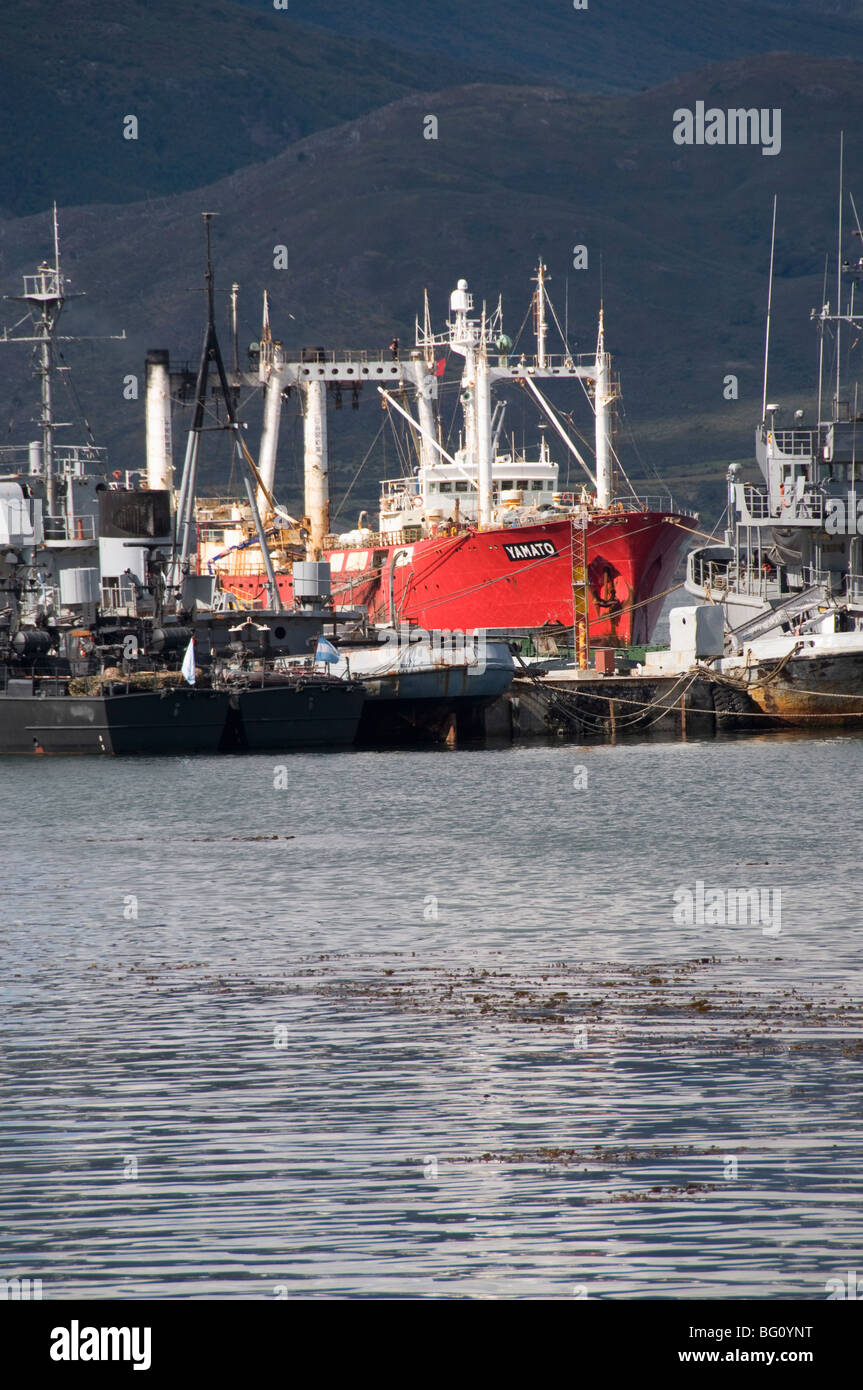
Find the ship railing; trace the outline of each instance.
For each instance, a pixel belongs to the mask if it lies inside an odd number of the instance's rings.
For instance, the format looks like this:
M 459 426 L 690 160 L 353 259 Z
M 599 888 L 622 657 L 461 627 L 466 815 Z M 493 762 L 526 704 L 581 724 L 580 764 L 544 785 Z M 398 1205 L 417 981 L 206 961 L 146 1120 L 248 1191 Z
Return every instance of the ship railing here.
M 742 488 L 742 511 L 754 520 L 761 520 L 768 519 L 770 515 L 769 497 L 766 491 L 752 485 L 746 484 Z
M 135 586 L 122 578 L 102 579 L 102 601 L 101 606 L 103 614 L 110 614 L 118 616 L 135 617 L 138 612 L 137 592 Z
M 715 596 L 722 595 L 729 591 L 761 599 L 775 598 L 781 594 L 781 585 L 775 568 L 747 564 L 746 559 L 736 562 L 733 556 L 726 559 L 710 560 L 694 554 L 690 561 L 690 575 L 693 582 Z
M 824 519 L 826 498 L 822 492 L 811 489 L 806 489 L 801 498 L 792 497 L 791 505 L 787 508 L 781 510 L 778 516 L 780 523 L 791 521 L 797 523 L 805 522 L 822 523 Z
M 237 527 L 249 520 L 247 500 L 237 497 L 214 498 L 208 497 L 203 502 L 195 501 L 195 517 L 199 527 Z
M 691 563 L 691 572 L 694 583 L 713 592 L 720 592 L 726 590 L 730 584 L 730 573 L 733 561 L 729 559 L 720 561 L 708 560 L 699 556 L 693 556 Z
M 809 520 L 820 523 L 824 522 L 826 498 L 823 492 L 807 489 L 797 505 L 795 511 L 796 519 Z
M 361 365 L 365 364 L 376 365 L 400 360 L 400 350 L 391 348 L 378 351 L 347 349 L 317 349 L 308 348 L 301 351 L 301 362 L 305 365 L 351 363 Z M 405 361 L 411 356 L 409 352 Z
M 323 542 L 323 548 L 328 551 L 360 550 L 365 551 L 391 545 L 408 543 L 403 531 L 398 531 L 383 533 L 369 531 L 365 539 L 360 542 L 353 542 L 347 543 L 341 540 L 340 534 L 333 533 L 325 536 Z M 411 532 L 415 531 L 419 533 L 409 536 L 412 542 L 422 538 L 422 525 L 418 524 L 415 528 L 407 528 Z
M 62 277 L 56 268 L 47 267 L 39 270 L 34 274 L 27 274 L 23 276 L 25 288 L 25 297 L 37 299 L 55 299 L 61 297 L 63 286 Z
M 75 445 L 55 446 L 53 451 L 54 473 L 61 476 L 82 477 L 93 471 L 104 472 L 107 462 L 107 449 L 103 446 L 87 445 Z M 32 450 L 29 444 L 0 446 L 0 471 L 39 477 L 43 476 L 41 465 L 42 456 L 40 451 L 36 467 L 31 467 Z
M 728 588 L 737 593 L 762 600 L 766 600 L 780 596 L 782 591 L 781 586 L 774 570 L 767 570 L 742 563 L 737 570 L 730 569 Z
M 643 495 L 639 493 L 635 498 L 623 499 L 616 499 L 615 506 L 620 502 L 625 511 L 650 511 L 667 512 L 682 516 L 695 516 L 694 508 L 676 503 L 672 495 Z
M 211 562 L 215 574 L 229 574 L 245 577 L 256 577 L 265 573 L 264 560 L 257 543 L 247 548 L 237 548 Z
M 853 574 L 854 573 L 845 576 L 845 592 L 847 599 L 851 602 L 858 604 L 863 604 L 863 575 Z
M 768 444 L 772 444 L 774 452 L 791 457 L 812 457 L 818 452 L 819 444 L 819 430 L 791 430 L 768 430 L 766 435 Z
M 26 474 L 30 472 L 30 445 L 2 445 L 0 449 L 0 471 L 16 474 Z
M 383 480 L 380 484 L 380 494 L 382 499 L 388 499 L 399 496 L 420 496 L 420 480 L 416 478 L 401 477 L 396 479 Z
M 104 446 L 86 445 L 70 445 L 66 446 L 55 446 L 53 453 L 55 472 L 64 476 L 81 477 L 95 468 L 103 470 L 107 463 L 107 450 Z
M 822 524 L 824 520 L 826 500 L 825 496 L 819 489 L 807 488 L 799 498 L 792 490 L 787 506 L 779 506 L 771 512 L 769 495 L 767 491 L 754 485 L 737 485 L 736 504 L 740 524 L 745 525 L 753 522 L 770 521 L 780 524 Z
M 90 542 L 95 541 L 96 533 L 96 517 L 89 515 L 68 519 L 64 516 L 49 516 L 44 517 L 44 535 L 46 541 L 75 542 L 73 541 Z
M 545 354 L 543 366 L 539 368 L 537 356 L 533 354 L 502 353 L 498 355 L 497 366 L 513 370 L 520 369 L 532 372 L 547 372 L 552 374 L 577 368 L 583 370 L 595 368 L 596 360 L 595 354 Z

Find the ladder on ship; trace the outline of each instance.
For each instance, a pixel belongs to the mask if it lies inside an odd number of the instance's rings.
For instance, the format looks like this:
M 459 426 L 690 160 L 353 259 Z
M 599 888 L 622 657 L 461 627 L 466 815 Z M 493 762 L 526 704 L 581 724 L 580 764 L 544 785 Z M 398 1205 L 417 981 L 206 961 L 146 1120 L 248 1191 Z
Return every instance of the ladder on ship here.
M 589 666 L 590 648 L 588 605 L 589 597 L 587 555 L 587 517 L 574 517 L 571 523 L 572 588 L 574 651 L 575 659 L 579 669 L 585 669 Z
M 830 596 L 825 586 L 820 584 L 809 587 L 768 611 L 759 614 L 732 630 L 731 637 L 737 643 L 749 642 L 784 624 L 808 615 L 810 611 L 829 604 Z

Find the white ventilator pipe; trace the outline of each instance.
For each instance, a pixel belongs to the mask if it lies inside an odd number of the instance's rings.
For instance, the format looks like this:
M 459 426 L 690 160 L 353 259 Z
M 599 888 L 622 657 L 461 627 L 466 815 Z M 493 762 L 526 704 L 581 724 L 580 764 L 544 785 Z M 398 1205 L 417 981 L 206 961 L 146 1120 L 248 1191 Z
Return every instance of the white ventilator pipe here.
M 265 494 L 273 495 L 280 426 L 283 382 L 283 356 L 279 347 L 274 347 L 273 358 L 267 382 L 258 465 L 258 470 L 262 486 L 257 490 L 257 507 L 262 511 L 269 505 Z
M 609 355 L 605 352 L 604 339 L 604 317 L 602 307 L 600 311 L 596 361 L 595 394 L 596 501 L 599 508 L 608 508 L 613 501 L 613 482 L 611 456 L 611 405 L 613 397 L 611 386 Z
M 485 344 L 481 343 L 475 358 L 475 393 L 476 449 L 478 489 L 478 522 L 480 526 L 490 526 L 492 521 L 492 443 L 491 420 L 491 396 Z
M 146 472 L 148 489 L 156 490 L 171 490 L 173 486 L 173 467 L 169 353 L 164 350 L 149 350 L 146 357 L 145 377 Z
M 433 448 L 435 437 L 435 423 L 432 402 L 435 380 L 424 360 L 418 356 L 410 365 L 413 370 L 416 386 L 416 397 L 419 425 L 421 466 L 425 469 L 434 465 L 435 457 Z
M 307 549 L 309 559 L 318 561 L 322 557 L 324 538 L 329 532 L 329 505 L 326 407 L 326 383 L 321 381 L 310 381 L 304 384 L 305 406 L 304 431 L 304 459 L 305 511 L 310 520 L 310 535 Z

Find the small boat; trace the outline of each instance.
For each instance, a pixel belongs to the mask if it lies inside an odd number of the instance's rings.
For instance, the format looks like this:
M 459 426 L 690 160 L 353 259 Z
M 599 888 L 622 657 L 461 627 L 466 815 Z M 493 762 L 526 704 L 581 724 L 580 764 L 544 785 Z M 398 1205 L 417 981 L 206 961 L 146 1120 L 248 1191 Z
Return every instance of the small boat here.
M 121 680 L 101 683 L 99 694 L 74 694 L 75 678 L 10 676 L 0 694 L 0 754 L 192 754 L 217 752 L 223 740 L 229 712 L 229 695 L 225 691 L 176 685 L 148 690 L 131 687 Z
M 230 697 L 231 711 L 221 747 L 223 751 L 276 751 L 300 748 L 343 747 L 355 743 L 366 697 L 366 690 L 359 681 L 328 678 L 306 671 L 268 671 L 257 680 L 254 676 L 228 678 L 223 687 Z
M 485 632 L 467 634 L 437 630 L 429 632 L 403 624 L 398 628 L 373 628 L 360 646 L 345 637 L 336 640 L 341 660 L 330 667 L 334 674 L 349 674 L 360 679 L 367 693 L 358 735 L 360 743 L 383 743 L 421 740 L 454 742 L 472 735 L 476 714 L 505 692 L 514 678 L 515 665 L 508 642 L 488 638 Z

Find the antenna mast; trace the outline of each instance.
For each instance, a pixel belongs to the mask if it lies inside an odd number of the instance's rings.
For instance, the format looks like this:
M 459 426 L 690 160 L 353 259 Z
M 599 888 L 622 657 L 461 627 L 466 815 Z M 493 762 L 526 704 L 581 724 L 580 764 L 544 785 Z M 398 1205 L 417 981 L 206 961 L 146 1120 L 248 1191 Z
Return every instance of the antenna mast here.
M 842 297 L 842 243 L 844 180 L 844 130 L 840 134 L 840 159 L 839 182 L 838 213 L 837 268 L 836 375 L 836 388 L 835 419 L 839 419 L 839 407 L 841 364 L 840 339 L 841 331 Z
M 546 316 L 545 272 L 547 268 L 539 257 L 536 279 L 537 287 L 535 294 L 535 326 L 537 349 L 537 368 L 543 368 L 547 365 L 546 354 L 547 323 Z
M 774 195 L 773 208 L 769 278 L 768 299 L 766 320 L 764 362 L 762 412 L 762 422 L 766 421 L 767 392 L 768 376 L 769 347 L 774 266 L 776 218 L 777 214 L 777 195 Z

